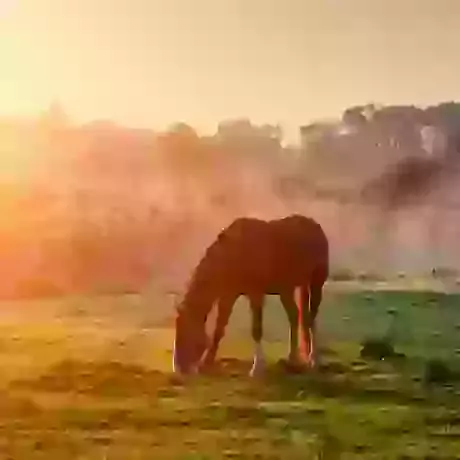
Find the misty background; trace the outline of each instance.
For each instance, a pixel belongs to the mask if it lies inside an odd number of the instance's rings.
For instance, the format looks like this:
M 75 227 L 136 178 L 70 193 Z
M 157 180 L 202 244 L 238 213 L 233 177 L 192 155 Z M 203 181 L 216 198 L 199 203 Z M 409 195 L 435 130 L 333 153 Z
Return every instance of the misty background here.
M 274 218 L 297 212 L 312 216 L 323 225 L 331 241 L 334 278 L 372 278 L 431 275 L 432 268 L 457 279 L 457 198 L 459 111 L 458 59 L 460 4 L 454 0 L 322 0 L 292 0 L 285 2 L 226 0 L 44 0 L 0 0 L 0 207 L 1 297 L 100 292 L 180 291 L 190 272 L 219 230 L 241 215 Z
M 3 268 L 0 283 L 0 294 L 5 297 L 16 297 L 85 292 L 143 292 L 151 288 L 167 291 L 181 290 L 195 264 L 220 230 L 235 218 L 243 215 L 271 219 L 298 212 L 315 218 L 322 224 L 330 239 L 333 271 L 347 270 L 357 275 L 365 273 L 385 277 L 402 272 L 414 276 L 429 273 L 433 267 L 449 269 L 454 273 L 460 268 L 458 244 L 460 204 L 459 200 L 458 136 L 460 132 L 460 103 L 449 102 L 430 107 L 365 105 L 347 108 L 340 118 L 299 126 L 300 144 L 286 143 L 280 126 L 255 124 L 244 118 L 221 121 L 212 135 L 200 135 L 192 126 L 179 122 L 162 131 L 126 127 L 107 119 L 78 125 L 58 103 L 36 117 L 0 118 L 0 152 L 5 160 L 0 189 L 0 252 Z

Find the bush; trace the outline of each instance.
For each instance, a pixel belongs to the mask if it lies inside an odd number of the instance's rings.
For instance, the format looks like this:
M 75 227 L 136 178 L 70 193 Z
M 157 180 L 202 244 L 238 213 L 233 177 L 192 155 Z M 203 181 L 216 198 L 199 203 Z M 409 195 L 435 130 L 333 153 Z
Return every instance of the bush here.
M 456 376 L 454 371 L 450 368 L 448 364 L 438 359 L 431 359 L 425 364 L 424 379 L 425 383 L 446 383 L 453 380 Z
M 368 338 L 363 341 L 361 345 L 362 345 L 360 355 L 363 358 L 367 358 L 379 360 L 384 360 L 382 359 L 398 356 L 398 355 L 394 350 L 393 346 L 388 339 L 380 338 Z
M 351 281 L 355 279 L 356 279 L 356 277 L 352 270 L 347 268 L 336 268 L 331 272 L 330 279 L 334 281 Z
M 357 277 L 359 281 L 368 282 L 376 282 L 385 281 L 385 278 L 381 275 L 377 273 L 373 272 L 364 272 L 364 271 L 359 273 Z
M 458 272 L 456 269 L 448 267 L 444 267 L 440 266 L 442 267 L 434 267 L 431 272 L 432 277 L 439 279 L 452 278 L 456 279 L 458 276 Z

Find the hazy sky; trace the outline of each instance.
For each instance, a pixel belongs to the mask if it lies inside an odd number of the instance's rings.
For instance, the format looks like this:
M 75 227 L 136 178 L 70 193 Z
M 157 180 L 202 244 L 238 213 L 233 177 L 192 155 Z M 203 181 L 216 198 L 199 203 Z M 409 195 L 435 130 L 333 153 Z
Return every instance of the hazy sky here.
M 428 104 L 444 100 L 460 99 L 460 0 L 115 0 L 0 0 L 0 113 L 25 114 L 37 112 L 58 99 L 76 120 L 112 118 L 130 125 L 160 127 L 177 120 L 187 121 L 202 129 L 213 129 L 217 121 L 227 117 L 248 116 L 256 121 L 279 122 L 292 130 L 298 125 L 319 117 L 337 116 L 348 105 L 371 102 Z

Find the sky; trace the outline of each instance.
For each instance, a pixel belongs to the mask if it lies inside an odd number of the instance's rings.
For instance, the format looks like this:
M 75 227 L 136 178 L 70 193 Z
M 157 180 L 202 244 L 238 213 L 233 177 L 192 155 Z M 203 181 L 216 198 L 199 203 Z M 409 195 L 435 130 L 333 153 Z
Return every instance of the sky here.
M 37 113 L 56 101 L 62 104 L 72 118 L 78 122 L 109 118 L 127 125 L 162 129 L 174 121 L 185 121 L 204 131 L 213 131 L 221 119 L 246 116 L 257 122 L 281 123 L 289 137 L 297 132 L 298 126 L 319 119 L 339 116 L 344 109 L 352 105 L 369 103 L 426 105 L 448 100 L 460 100 L 460 1 L 452 0 L 0 0 L 0 115 L 27 115 Z

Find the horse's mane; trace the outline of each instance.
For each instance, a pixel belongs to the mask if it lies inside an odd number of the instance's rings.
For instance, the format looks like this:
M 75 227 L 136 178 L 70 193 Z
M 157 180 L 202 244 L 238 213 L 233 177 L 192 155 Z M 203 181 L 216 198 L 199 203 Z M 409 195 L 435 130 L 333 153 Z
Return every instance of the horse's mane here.
M 194 299 L 202 294 L 209 282 L 215 275 L 216 271 L 221 265 L 222 257 L 227 249 L 228 245 L 229 236 L 235 234 L 243 227 L 254 222 L 261 223 L 266 222 L 259 219 L 246 217 L 241 217 L 236 219 L 231 223 L 220 231 L 214 240 L 205 250 L 203 255 L 193 270 L 186 286 L 183 303 L 187 305 L 190 300 L 192 304 Z
M 207 281 L 210 274 L 216 267 L 215 265 L 226 248 L 229 235 L 233 233 L 240 227 L 254 221 L 265 222 L 261 220 L 252 218 L 243 217 L 236 219 L 230 224 L 222 229 L 214 240 L 206 249 L 202 257 L 192 272 L 190 279 L 187 285 L 187 291 L 193 288 L 196 284 L 200 284 Z

